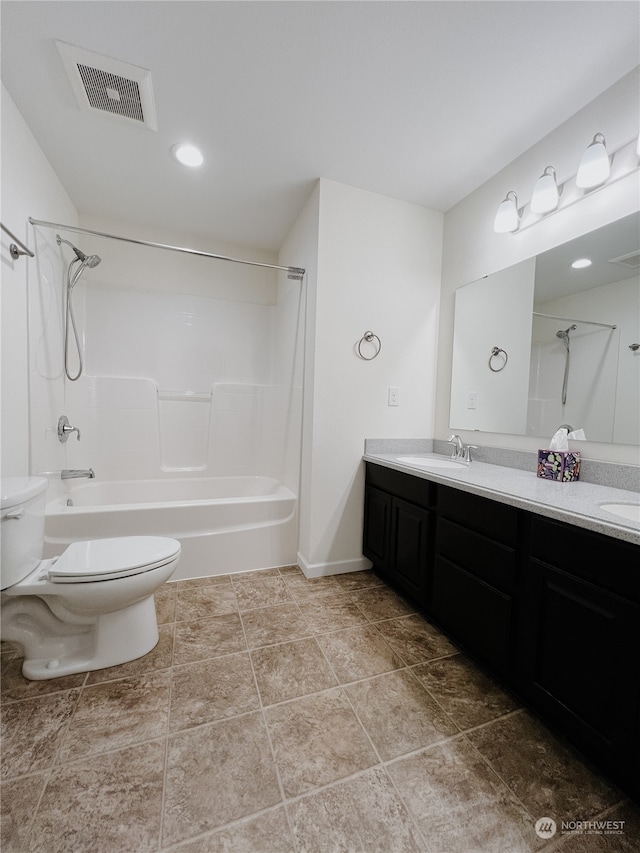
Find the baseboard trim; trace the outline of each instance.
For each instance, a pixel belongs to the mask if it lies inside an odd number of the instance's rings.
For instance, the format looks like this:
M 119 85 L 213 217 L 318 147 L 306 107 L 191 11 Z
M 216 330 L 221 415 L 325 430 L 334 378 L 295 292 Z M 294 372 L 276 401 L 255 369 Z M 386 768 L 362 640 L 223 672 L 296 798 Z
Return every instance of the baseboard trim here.
M 371 569 L 372 563 L 364 557 L 348 560 L 323 563 L 311 563 L 298 551 L 297 558 L 298 564 L 307 578 L 315 578 Z

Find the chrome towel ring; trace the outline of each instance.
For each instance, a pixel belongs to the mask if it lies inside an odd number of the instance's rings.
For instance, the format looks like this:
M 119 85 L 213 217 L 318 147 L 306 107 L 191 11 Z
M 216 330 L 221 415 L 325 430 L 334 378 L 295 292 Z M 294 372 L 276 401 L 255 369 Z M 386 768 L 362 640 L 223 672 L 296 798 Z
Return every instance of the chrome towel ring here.
M 380 338 L 371 331 L 366 331 L 356 346 L 359 357 L 365 360 L 372 360 L 377 357 L 381 350 L 381 343 Z M 371 355 L 368 356 L 363 354 L 361 349 L 363 342 L 371 343 L 376 347 L 376 351 Z
M 491 351 L 491 354 L 488 363 L 489 367 L 492 372 L 499 372 L 504 369 L 506 365 L 508 360 L 508 356 L 505 350 L 496 346 L 494 346 Z M 501 365 L 497 367 L 493 365 L 493 359 L 500 356 L 501 353 L 504 358 L 504 360 Z

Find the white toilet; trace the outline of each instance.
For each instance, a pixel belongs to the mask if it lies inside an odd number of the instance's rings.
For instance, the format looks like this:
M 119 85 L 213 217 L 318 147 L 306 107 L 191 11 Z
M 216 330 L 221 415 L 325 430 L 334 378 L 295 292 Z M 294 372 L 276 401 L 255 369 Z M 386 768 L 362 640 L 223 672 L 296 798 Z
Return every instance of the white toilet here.
M 46 478 L 4 478 L 1 485 L 1 606 L 0 639 L 17 643 L 24 652 L 23 674 L 29 679 L 40 680 L 122 664 L 148 653 L 159 640 L 153 593 L 173 574 L 179 560 L 181 547 L 177 540 L 163 537 L 128 537 L 74 542 L 60 557 L 42 559 L 44 537 Z

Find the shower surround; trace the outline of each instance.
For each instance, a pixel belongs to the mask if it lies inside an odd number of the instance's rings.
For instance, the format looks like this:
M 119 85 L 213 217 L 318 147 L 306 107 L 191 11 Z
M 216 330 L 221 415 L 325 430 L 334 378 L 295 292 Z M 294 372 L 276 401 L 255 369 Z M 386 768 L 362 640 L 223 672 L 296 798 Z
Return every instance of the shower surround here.
M 83 237 L 82 246 L 105 259 L 100 269 L 87 270 L 73 297 L 85 359 L 84 373 L 76 383 L 65 380 L 62 365 L 64 300 L 62 284 L 66 268 L 52 232 L 37 227 L 38 275 L 30 290 L 31 470 L 50 477 L 47 552 L 52 556 L 78 538 L 154 533 L 159 529 L 183 542 L 183 555 L 178 571 L 181 578 L 196 577 L 296 563 L 297 515 L 302 400 L 303 292 L 301 284 L 271 270 L 239 267 L 210 259 L 182 257 L 178 268 L 170 253 L 120 245 L 105 238 Z M 59 481 L 60 468 L 91 468 L 97 479 L 82 494 L 81 507 L 74 495 L 82 484 Z M 54 427 L 63 413 L 81 430 L 81 440 L 59 445 Z M 118 497 L 105 501 L 105 485 L 111 481 Z

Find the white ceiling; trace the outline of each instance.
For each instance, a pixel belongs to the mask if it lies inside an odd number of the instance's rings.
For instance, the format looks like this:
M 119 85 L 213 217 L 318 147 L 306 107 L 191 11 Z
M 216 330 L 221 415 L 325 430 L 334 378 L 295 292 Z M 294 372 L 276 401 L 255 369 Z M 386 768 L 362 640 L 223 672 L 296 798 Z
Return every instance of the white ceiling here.
M 226 2 L 157 0 L 93 2 L 2 0 L 2 80 L 80 212 L 185 231 L 264 248 L 277 249 L 319 176 L 440 210 L 447 210 L 636 66 L 639 61 L 640 3 L 613 0 L 400 2 Z M 151 70 L 159 131 L 128 125 L 105 114 L 80 111 L 55 46 L 56 39 Z M 169 147 L 185 138 L 201 146 L 207 161 L 199 171 L 184 170 L 170 158 Z

